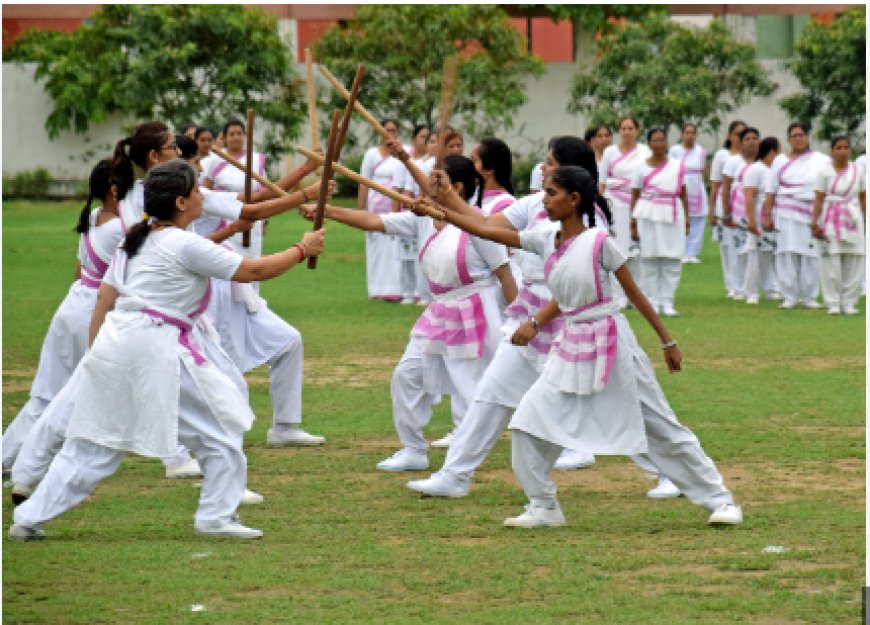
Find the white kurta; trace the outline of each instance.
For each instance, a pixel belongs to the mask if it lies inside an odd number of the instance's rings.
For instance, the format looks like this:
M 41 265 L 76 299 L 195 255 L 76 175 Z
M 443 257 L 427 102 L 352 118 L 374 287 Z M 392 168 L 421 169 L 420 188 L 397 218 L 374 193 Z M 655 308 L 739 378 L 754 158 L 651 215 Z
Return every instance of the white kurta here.
M 654 168 L 644 162 L 634 172 L 630 188 L 640 190 L 640 196 L 635 206 L 632 217 L 637 220 L 637 228 L 640 239 L 640 254 L 642 258 L 661 258 L 682 259 L 685 249 L 685 212 L 679 195 L 683 185 L 683 165 L 675 159 L 668 159 L 666 163 Z
M 393 235 L 376 232 L 366 232 L 366 270 L 368 298 L 373 299 L 383 299 L 389 301 L 398 301 L 402 299 L 401 264 L 397 259 L 400 253 L 397 249 L 398 243 Z M 404 167 L 400 161 L 391 156 L 382 157 L 378 147 L 369 149 L 365 154 L 361 166 L 361 175 L 389 188 L 393 188 L 400 179 L 404 179 L 403 171 Z M 392 200 L 372 190 L 367 191 L 366 207 L 368 211 L 380 215 L 392 213 Z
M 109 313 L 91 349 L 81 363 L 81 382 L 67 433 L 67 438 L 81 438 L 108 448 L 159 457 L 171 455 L 177 448 L 181 366 L 187 371 L 220 425 L 228 434 L 239 435 L 250 427 L 254 417 L 240 389 L 214 365 L 203 357 L 190 332 L 193 321 L 207 306 L 210 277 L 230 279 L 241 263 L 241 257 L 191 233 L 173 228 L 151 233 L 136 256 L 128 260 L 124 252 L 118 251 L 104 280 L 121 292 L 114 309 Z
M 613 228 L 617 245 L 623 254 L 628 255 L 631 246 L 630 217 L 631 183 L 635 170 L 640 167 L 651 154 L 650 150 L 646 145 L 638 144 L 634 149 L 624 154 L 619 149 L 618 145 L 613 145 L 606 148 L 599 164 L 599 182 L 605 185 L 605 197 L 609 200 L 613 217 Z
M 520 430 L 556 445 L 594 454 L 630 454 L 646 452 L 646 436 L 639 403 L 636 375 L 631 353 L 632 332 L 625 318 L 620 314 L 611 297 L 609 274 L 625 264 L 625 257 L 609 238 L 604 237 L 597 250 L 588 258 L 588 248 L 576 244 L 584 237 L 596 239 L 603 231 L 590 229 L 566 243 L 570 245 L 553 267 L 547 281 L 562 311 L 577 311 L 596 303 L 601 306 L 601 316 L 595 322 L 612 317 L 615 324 L 616 339 L 614 359 L 602 389 L 580 394 L 559 390 L 565 380 L 563 374 L 547 375 L 552 360 L 560 358 L 556 345 L 551 351 L 544 373 L 523 398 L 510 423 L 510 429 Z M 548 261 L 555 252 L 555 231 L 520 232 L 522 247 Z M 586 323 L 567 324 L 558 337 L 563 340 L 566 332 L 583 332 Z M 593 388 L 599 388 L 597 368 Z M 582 263 L 595 263 L 587 270 Z M 564 366 L 556 367 L 556 371 L 564 370 Z M 596 288 L 589 289 L 593 280 Z
M 238 194 L 245 192 L 245 173 L 218 157 L 216 160 L 210 162 L 208 168 L 204 170 L 207 179 L 211 180 L 213 184 L 212 189 L 218 191 L 226 191 Z M 226 241 L 237 253 L 249 258 L 259 258 L 262 254 L 263 228 L 263 221 L 257 220 L 250 231 L 250 247 L 246 248 L 242 245 L 242 233 L 235 234 Z M 257 174 L 265 177 L 266 160 L 265 155 L 255 152 L 253 156 L 254 169 Z M 262 187 L 256 180 L 252 180 L 252 193 L 257 191 Z M 243 153 L 237 160 L 244 163 L 248 157 Z
M 689 204 L 688 209 L 690 217 L 706 217 L 708 209 L 707 191 L 704 186 L 703 174 L 706 166 L 706 152 L 703 147 L 696 145 L 690 150 L 679 144 L 672 147 L 669 152 L 669 157 L 677 160 L 684 164 L 685 171 L 684 178 Z
M 863 255 L 865 251 L 865 240 L 864 221 L 858 197 L 860 193 L 864 192 L 866 183 L 864 173 L 858 163 L 849 163 L 844 171 L 836 173 L 831 162 L 823 167 L 818 175 L 815 190 L 825 194 L 819 224 L 828 239 L 827 254 L 844 254 Z
M 800 155 L 774 161 L 768 181 L 767 193 L 775 195 L 773 211 L 774 222 L 777 229 L 777 254 L 792 253 L 803 256 L 818 257 L 818 247 L 811 236 L 810 224 L 817 177 L 822 168 L 831 161 L 829 157 L 817 152 L 808 151 Z

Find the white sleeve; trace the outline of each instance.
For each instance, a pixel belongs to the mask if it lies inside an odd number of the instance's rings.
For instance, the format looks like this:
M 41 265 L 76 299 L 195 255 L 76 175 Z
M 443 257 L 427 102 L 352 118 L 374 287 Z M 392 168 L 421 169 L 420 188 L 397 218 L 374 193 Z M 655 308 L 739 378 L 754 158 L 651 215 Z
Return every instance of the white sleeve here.
M 679 150 L 680 144 L 672 146 L 669 150 L 668 155 L 672 159 L 680 160 L 682 155 Z
M 820 170 L 816 178 L 816 182 L 815 189 L 816 192 L 827 193 L 830 176 L 827 167 Z
M 364 155 L 360 170 L 360 174 L 364 177 L 371 179 L 374 171 L 374 168 L 377 162 L 376 159 L 378 155 L 376 148 L 369 148 Z
M 536 254 L 545 260 L 554 250 L 554 240 L 559 229 L 548 229 L 540 228 L 529 231 L 519 231 L 520 244 L 523 250 Z
M 507 249 L 505 245 L 471 236 L 469 240 L 489 268 L 493 270 L 508 263 Z
M 621 252 L 615 243 L 613 237 L 609 236 L 604 241 L 601 249 L 600 262 L 602 267 L 609 272 L 614 272 L 627 262 L 626 256 Z
M 863 167 L 859 165 L 857 173 L 858 179 L 856 185 L 856 193 L 866 192 L 866 175 Z
M 731 157 L 724 165 L 722 171 L 722 175 L 734 179 L 736 176 L 739 162 L 738 157 Z
M 118 283 L 116 279 L 117 262 L 120 256 L 126 254 L 120 247 L 123 243 L 123 238 L 118 247 L 115 251 L 107 269 L 103 276 L 102 281 L 119 291 Z
M 379 215 L 384 225 L 386 234 L 410 237 L 417 236 L 418 220 L 427 219 L 424 217 L 419 217 L 410 212 L 400 212 L 398 213 L 388 213 Z
M 534 166 L 531 173 L 530 182 L 530 190 L 541 190 L 543 181 L 543 174 L 542 169 L 543 163 L 539 163 Z
M 646 167 L 643 164 L 632 172 L 631 189 L 643 189 L 643 179 L 645 172 Z
M 767 186 L 766 190 L 767 194 L 776 194 L 779 187 L 779 174 L 783 164 L 787 161 L 780 161 L 774 160 L 771 169 L 767 178 Z
M 608 169 L 611 163 L 613 151 L 608 147 L 605 151 L 603 155 L 601 160 L 598 165 L 599 173 L 599 184 L 606 184 L 607 174 Z
M 722 173 L 725 162 L 729 156 L 727 151 L 723 150 L 718 150 L 714 157 L 711 168 L 710 178 L 711 182 L 722 182 Z
M 188 239 L 179 251 L 179 259 L 182 265 L 194 273 L 205 276 L 228 280 L 234 275 L 243 260 L 242 256 L 195 234 L 189 233 Z
M 763 188 L 764 176 L 764 167 L 759 163 L 754 163 L 747 171 L 744 176 L 743 185 L 746 188 L 753 188 L 758 189 Z
M 503 210 L 501 214 L 505 216 L 514 228 L 519 231 L 525 230 L 530 220 L 528 205 L 534 196 L 528 196 L 518 200 Z
M 233 221 L 239 219 L 243 204 L 238 198 L 236 192 L 222 191 L 215 191 L 205 188 L 199 188 L 203 195 L 203 213 L 212 216 Z

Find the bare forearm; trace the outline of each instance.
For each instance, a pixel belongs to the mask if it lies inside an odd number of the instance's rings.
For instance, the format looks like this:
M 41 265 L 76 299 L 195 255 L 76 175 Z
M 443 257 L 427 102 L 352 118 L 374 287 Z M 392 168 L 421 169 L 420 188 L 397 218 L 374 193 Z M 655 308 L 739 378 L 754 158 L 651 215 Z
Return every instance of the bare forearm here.
M 279 276 L 302 261 L 304 257 L 302 251 L 295 246 L 283 251 L 256 259 L 244 258 L 231 280 L 238 282 L 251 282 L 267 280 Z
M 660 337 L 662 343 L 667 343 L 671 341 L 670 335 L 646 297 L 634 281 L 626 266 L 624 265 L 614 273 L 629 300 L 652 327 Z
M 243 205 L 240 215 L 241 218 L 250 221 L 262 220 L 280 214 L 298 206 L 307 201 L 305 195 L 305 191 L 298 191 L 283 197 L 264 201 L 254 204 L 247 204 Z
M 480 220 L 452 211 L 445 211 L 445 216 L 447 220 L 466 232 L 482 238 L 507 245 L 511 247 L 517 248 L 521 247 L 519 235 L 517 231 L 509 229 L 492 226 Z
M 364 231 L 385 232 L 384 221 L 377 215 L 364 210 L 355 210 L 327 205 L 324 214 L 326 218 Z
M 542 326 L 552 321 L 561 314 L 561 310 L 556 299 L 552 299 L 534 315 L 534 319 Z
M 508 304 L 515 300 L 518 292 L 518 289 L 508 262 L 498 268 L 494 273 L 500 282 L 503 296 Z

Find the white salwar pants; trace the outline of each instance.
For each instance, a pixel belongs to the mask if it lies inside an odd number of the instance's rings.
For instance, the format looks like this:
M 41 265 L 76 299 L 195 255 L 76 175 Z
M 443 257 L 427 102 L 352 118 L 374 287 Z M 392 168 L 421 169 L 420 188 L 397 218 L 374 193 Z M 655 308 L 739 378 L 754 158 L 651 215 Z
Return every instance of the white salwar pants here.
M 828 256 L 823 256 L 820 261 L 821 269 L 821 288 L 825 305 L 830 309 L 836 309 L 845 310 L 854 308 L 861 296 L 865 256 L 855 254 L 832 254 Z
M 673 307 L 682 269 L 681 259 L 658 257 L 640 257 L 641 273 L 641 288 L 655 309 L 660 309 L 664 307 Z
M 686 249 L 685 256 L 688 258 L 698 258 L 701 253 L 704 233 L 707 216 L 689 216 L 689 231 L 686 238 Z
M 632 353 L 637 379 L 638 395 L 646 433 L 648 453 L 636 455 L 639 460 L 649 462 L 661 474 L 669 478 L 690 501 L 711 511 L 724 503 L 733 504 L 733 497 L 711 459 L 704 452 L 696 436 L 678 421 L 655 377 L 651 362 L 635 342 Z M 512 465 L 517 478 L 533 506 L 551 509 L 556 507 L 556 486 L 548 475 L 563 449 L 559 446 L 519 430 L 512 430 Z
M 196 454 L 203 471 L 202 488 L 194 522 L 198 525 L 209 522 L 229 522 L 235 513 L 245 489 L 247 466 L 240 436 L 226 433 L 214 417 L 185 367 L 181 367 L 181 390 L 179 400 L 178 433 L 180 442 Z M 82 439 L 68 439 L 52 462 L 47 474 L 30 498 L 14 510 L 14 522 L 30 528 L 49 520 L 78 504 L 93 492 L 99 482 L 116 471 L 126 452 L 113 449 Z
M 750 250 L 745 254 L 746 260 L 745 279 L 742 290 L 748 298 L 758 298 L 762 290 L 768 298 L 778 292 L 775 274 L 775 261 L 773 251 Z
M 50 403 L 51 401 L 37 397 L 31 397 L 5 431 L 2 437 L 2 464 L 4 471 L 12 468 L 26 437 Z
M 816 301 L 819 293 L 819 261 L 818 257 L 789 252 L 778 252 L 775 259 L 777 280 L 785 302 L 792 303 Z
M 732 228 L 721 226 L 720 253 L 724 284 L 725 288 L 728 293 L 735 293 L 739 291 L 741 285 L 736 283 L 734 277 L 734 265 L 736 258 L 736 249 L 733 243 L 733 237 Z

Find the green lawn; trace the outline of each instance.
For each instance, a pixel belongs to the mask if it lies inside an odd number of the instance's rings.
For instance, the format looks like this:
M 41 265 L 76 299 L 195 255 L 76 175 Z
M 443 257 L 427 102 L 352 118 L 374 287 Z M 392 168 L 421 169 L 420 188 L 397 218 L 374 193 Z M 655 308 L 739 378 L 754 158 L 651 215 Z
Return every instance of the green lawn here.
M 165 481 L 160 462 L 130 456 L 87 502 L 47 525 L 48 539 L 36 544 L 3 540 L 3 620 L 7 623 L 233 623 L 466 623 L 703 624 L 742 623 L 773 624 L 858 622 L 865 555 L 865 317 L 828 317 L 823 311 L 780 311 L 773 302 L 753 307 L 725 300 L 716 246 L 706 241 L 701 265 L 685 267 L 677 304 L 682 316 L 667 323 L 684 352 L 684 372 L 667 376 L 654 333 L 633 313 L 628 314 L 642 344 L 652 356 L 666 392 L 680 419 L 695 431 L 745 509 L 745 525 L 721 530 L 706 526 L 707 513 L 684 500 L 652 501 L 643 495 L 654 484 L 625 457 L 601 457 L 594 468 L 556 475 L 568 527 L 547 531 L 508 531 L 500 521 L 520 511 L 525 499 L 511 472 L 507 433 L 478 473 L 469 497 L 459 500 L 422 499 L 403 487 L 410 475 L 377 473 L 373 465 L 398 448 L 390 411 L 389 378 L 420 308 L 370 302 L 365 297 L 363 236 L 355 231 L 329 223 L 327 249 L 315 272 L 300 267 L 261 288 L 271 307 L 303 333 L 306 353 L 304 416 L 306 428 L 329 438 L 324 448 L 277 450 L 264 447 L 271 414 L 265 369 L 248 375 L 258 422 L 246 438 L 250 487 L 266 495 L 266 504 L 242 510 L 245 522 L 266 532 L 262 541 L 213 540 L 194 536 L 192 524 L 198 490 L 192 481 Z M 3 422 L 8 424 L 26 400 L 45 331 L 74 274 L 76 204 L 11 202 L 3 204 Z M 296 241 L 308 224 L 292 216 L 273 220 L 266 243 L 270 249 Z M 434 438 L 450 430 L 448 401 L 438 407 L 428 432 Z M 445 452 L 431 451 L 432 467 L 440 467 Z M 11 505 L 3 508 L 4 531 L 10 525 Z M 767 546 L 785 546 L 784 553 L 765 553 Z

